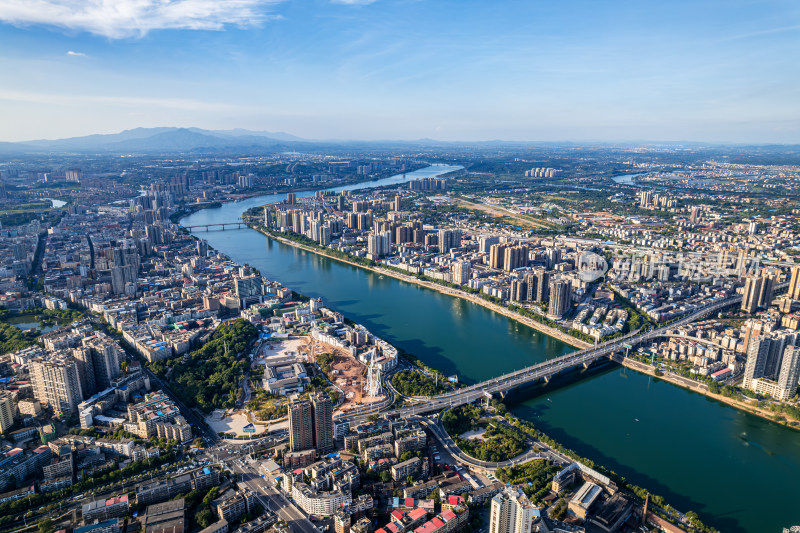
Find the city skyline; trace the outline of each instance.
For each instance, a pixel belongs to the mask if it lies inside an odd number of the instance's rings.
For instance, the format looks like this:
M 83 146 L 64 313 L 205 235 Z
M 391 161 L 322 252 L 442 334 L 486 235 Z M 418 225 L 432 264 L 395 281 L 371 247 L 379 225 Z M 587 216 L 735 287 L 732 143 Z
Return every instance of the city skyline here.
M 575 2 L 561 5 L 522 2 L 478 3 L 375 1 L 205 1 L 77 3 L 66 0 L 41 0 L 0 5 L 0 65 L 8 75 L 0 85 L 0 111 L 7 118 L 0 127 L 0 141 L 19 141 L 117 132 L 128 128 L 167 126 L 284 131 L 310 140 L 410 140 L 426 138 L 447 141 L 696 141 L 734 143 L 800 143 L 798 76 L 791 59 L 799 52 L 800 8 L 785 0 L 756 5 L 716 1 L 631 4 Z

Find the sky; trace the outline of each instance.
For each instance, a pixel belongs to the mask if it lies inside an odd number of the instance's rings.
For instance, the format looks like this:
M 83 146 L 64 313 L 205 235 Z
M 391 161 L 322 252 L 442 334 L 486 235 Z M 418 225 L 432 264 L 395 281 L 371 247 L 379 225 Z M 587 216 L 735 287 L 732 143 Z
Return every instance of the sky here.
M 800 2 L 794 0 L 111 0 L 1 0 L 0 5 L 0 142 L 118 132 L 128 128 L 166 126 L 283 131 L 309 139 L 391 140 L 396 139 L 559 141 L 690 141 L 748 143 L 800 143 Z

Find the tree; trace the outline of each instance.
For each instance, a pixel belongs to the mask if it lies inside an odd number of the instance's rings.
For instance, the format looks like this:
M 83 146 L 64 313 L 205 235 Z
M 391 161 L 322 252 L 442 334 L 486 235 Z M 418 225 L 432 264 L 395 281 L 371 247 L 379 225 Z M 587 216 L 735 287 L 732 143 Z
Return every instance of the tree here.
M 385 483 L 391 481 L 391 473 L 387 470 L 383 470 L 385 471 L 381 472 L 380 477 L 381 481 Z
M 212 501 L 218 496 L 219 492 L 219 487 L 212 487 L 203 499 L 202 502 L 205 507 L 210 507 Z
M 204 508 L 195 515 L 195 520 L 198 526 L 202 528 L 206 528 L 212 523 L 213 519 L 213 514 L 210 508 Z
M 54 526 L 52 521 L 50 518 L 46 518 L 38 522 L 37 529 L 38 527 L 38 533 L 50 533 L 54 530 Z

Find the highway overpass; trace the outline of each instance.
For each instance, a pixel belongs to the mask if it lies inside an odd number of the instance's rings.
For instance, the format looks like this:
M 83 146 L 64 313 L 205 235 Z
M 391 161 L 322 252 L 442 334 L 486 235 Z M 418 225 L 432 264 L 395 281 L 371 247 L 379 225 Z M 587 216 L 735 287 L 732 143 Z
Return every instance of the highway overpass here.
M 451 392 L 429 398 L 417 404 L 385 411 L 386 414 L 397 415 L 403 417 L 422 415 L 474 402 L 488 395 L 503 394 L 541 380 L 546 382 L 556 375 L 580 367 L 588 368 L 596 361 L 603 358 L 615 359 L 622 352 L 665 335 L 667 330 L 707 318 L 726 308 L 739 305 L 742 299 L 742 295 L 734 295 L 708 304 L 680 319 L 667 325 L 651 330 L 633 332 L 621 337 L 592 347 L 577 351 Z M 365 411 L 344 415 L 341 419 L 361 420 L 376 410 Z M 775 285 L 775 292 L 787 288 L 788 283 Z

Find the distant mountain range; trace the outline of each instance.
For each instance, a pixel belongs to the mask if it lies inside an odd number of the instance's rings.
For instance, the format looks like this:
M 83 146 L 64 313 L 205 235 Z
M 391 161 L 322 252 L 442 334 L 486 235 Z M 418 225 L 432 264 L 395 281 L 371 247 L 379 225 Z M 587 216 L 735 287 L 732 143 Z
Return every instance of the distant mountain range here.
M 562 141 L 508 141 L 498 140 L 476 141 L 443 141 L 431 139 L 403 140 L 312 140 L 302 138 L 283 132 L 254 131 L 242 129 L 220 130 L 208 130 L 197 128 L 160 127 L 156 128 L 136 128 L 113 134 L 99 134 L 55 140 L 39 140 L 20 142 L 0 142 L 0 154 L 14 155 L 37 154 L 170 154 L 186 153 L 207 154 L 256 154 L 286 151 L 312 151 L 337 149 L 352 150 L 381 148 L 391 150 L 426 149 L 462 147 L 490 148 L 495 147 L 537 148 L 574 147 L 612 149 L 624 146 L 670 145 L 737 153 L 746 147 L 757 153 L 787 153 L 796 156 L 800 149 L 800 145 L 760 144 L 748 145 L 739 144 L 703 143 L 686 141 L 668 142 L 641 141 L 607 142 L 602 141 L 586 142 Z
M 137 152 L 156 153 L 197 152 L 256 149 L 274 149 L 296 143 L 307 143 L 312 142 L 287 133 L 281 132 L 251 131 L 242 129 L 224 130 L 207 130 L 196 128 L 158 127 L 129 129 L 116 134 L 99 134 L 55 140 L 38 140 L 12 143 L 6 142 L 0 143 L 0 152 L 9 153 L 76 152 L 103 153 L 120 153 Z

